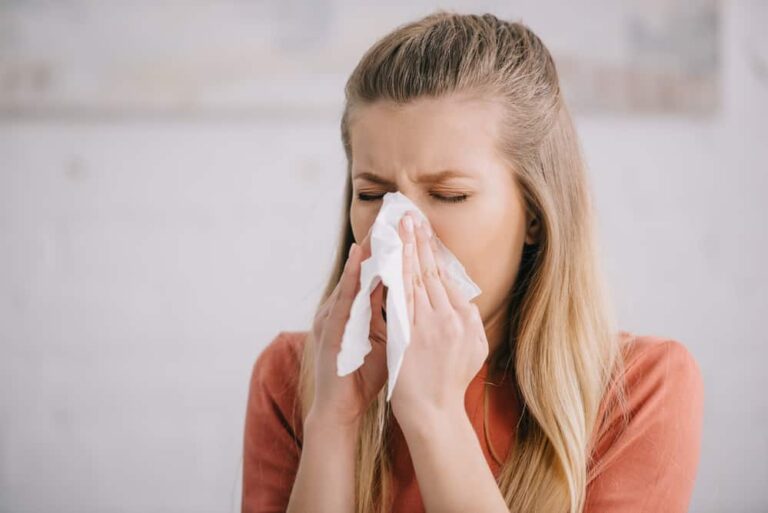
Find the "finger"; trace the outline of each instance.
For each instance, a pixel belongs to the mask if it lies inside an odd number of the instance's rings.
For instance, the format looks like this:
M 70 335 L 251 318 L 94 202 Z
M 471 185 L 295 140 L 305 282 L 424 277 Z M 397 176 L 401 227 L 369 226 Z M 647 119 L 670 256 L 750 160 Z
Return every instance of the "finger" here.
M 336 300 L 343 281 L 340 276 L 340 278 L 333 290 L 326 299 L 320 311 L 322 317 L 326 319 L 330 311 Z M 350 246 L 348 250 L 348 254 L 347 261 L 345 261 L 345 270 L 348 263 L 351 252 L 355 243 L 353 242 Z M 342 278 L 343 276 L 343 270 L 342 272 Z
M 473 319 L 476 324 L 480 329 L 478 338 L 485 349 L 488 350 L 488 341 L 485 332 L 485 323 L 481 314 L 479 306 L 475 303 L 469 302 L 470 307 L 469 312 L 470 318 Z
M 356 245 L 363 250 L 360 260 L 365 260 L 370 254 L 370 236 L 373 224 L 371 225 L 366 235 L 359 245 L 354 242 L 349 246 L 347 260 L 351 254 L 352 246 Z M 328 312 L 334 303 L 339 292 L 342 281 L 340 279 L 331 293 L 326 300 L 326 309 Z
M 350 254 L 345 266 L 340 281 L 338 294 L 329 314 L 329 318 L 333 317 L 338 320 L 346 319 L 348 317 L 352 302 L 356 294 L 359 287 L 359 279 L 361 256 L 361 250 L 354 242 Z
M 411 280 L 413 284 L 413 323 L 418 322 L 419 312 L 427 312 L 433 309 L 429 299 L 422 276 L 421 264 L 416 246 L 417 244 L 415 231 L 416 229 L 415 217 L 406 212 L 406 217 L 410 218 L 410 223 L 406 225 L 408 242 L 411 246 L 410 252 L 411 256 L 410 261 Z
M 465 297 L 454 278 L 448 273 L 443 256 L 439 251 L 435 238 L 431 238 L 430 243 L 434 256 L 435 254 L 438 270 L 438 274 L 443 285 L 446 294 L 453 308 L 458 311 L 465 311 L 471 304 Z
M 447 311 L 453 308 L 438 273 L 436 258 L 430 243 L 430 236 L 428 232 L 428 221 L 422 220 L 418 225 L 416 230 L 417 248 L 418 258 L 420 263 L 423 282 L 430 302 L 434 309 L 440 311 Z
M 483 324 L 483 320 L 482 315 L 478 304 L 472 302 L 468 302 L 471 308 L 474 313 L 475 318 L 479 321 L 481 325 Z

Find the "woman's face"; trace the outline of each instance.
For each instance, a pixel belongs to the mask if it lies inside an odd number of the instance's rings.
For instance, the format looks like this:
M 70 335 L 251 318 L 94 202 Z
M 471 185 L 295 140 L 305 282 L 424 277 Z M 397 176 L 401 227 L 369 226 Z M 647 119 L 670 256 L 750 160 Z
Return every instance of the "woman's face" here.
M 384 193 L 399 191 L 417 205 L 428 219 L 436 235 L 461 262 L 472 279 L 483 291 L 474 300 L 483 318 L 491 352 L 500 341 L 508 296 L 518 271 L 523 243 L 535 243 L 536 224 L 529 228 L 524 202 L 510 168 L 499 156 L 495 147 L 500 106 L 495 103 L 449 97 L 419 99 L 404 106 L 380 102 L 357 108 L 350 127 L 353 160 L 351 166 L 353 195 L 350 212 L 352 229 L 357 243 L 364 238 L 378 213 Z M 440 176 L 446 170 L 456 174 Z

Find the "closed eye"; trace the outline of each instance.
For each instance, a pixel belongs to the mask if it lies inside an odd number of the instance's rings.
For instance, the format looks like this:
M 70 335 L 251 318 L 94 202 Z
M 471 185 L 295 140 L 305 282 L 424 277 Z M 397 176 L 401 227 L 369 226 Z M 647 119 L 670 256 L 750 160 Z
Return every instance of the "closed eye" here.
M 469 197 L 465 194 L 453 196 L 445 196 L 434 194 L 429 194 L 434 198 L 440 201 L 451 203 L 456 203 L 464 201 Z M 381 195 L 369 195 L 362 193 L 358 194 L 358 199 L 362 201 L 375 201 L 383 198 L 383 194 Z

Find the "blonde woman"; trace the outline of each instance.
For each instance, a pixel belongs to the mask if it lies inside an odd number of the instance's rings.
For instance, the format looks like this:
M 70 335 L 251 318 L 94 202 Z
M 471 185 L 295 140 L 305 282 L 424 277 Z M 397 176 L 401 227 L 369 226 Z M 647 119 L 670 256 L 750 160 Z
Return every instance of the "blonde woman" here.
M 398 28 L 369 48 L 348 80 L 341 132 L 348 165 L 338 257 L 310 330 L 280 332 L 258 357 L 253 368 L 245 424 L 242 511 L 250 513 L 498 512 L 531 513 L 684 512 L 688 508 L 700 454 L 704 388 L 698 364 L 683 344 L 673 339 L 616 330 L 600 275 L 593 209 L 580 144 L 561 92 L 555 64 L 543 43 L 527 26 L 490 15 L 462 15 L 442 10 Z M 343 377 L 336 376 L 336 356 L 353 297 L 359 288 L 360 263 L 370 254 L 368 233 L 385 193 L 398 190 L 418 205 L 430 222 L 416 227 L 405 214 L 399 228 L 404 244 L 404 281 L 409 302 L 412 336 L 390 403 L 386 401 L 386 315 L 382 285 L 372 293 L 371 351 L 358 371 Z M 470 303 L 462 298 L 431 249 L 436 236 L 456 255 L 483 292 Z

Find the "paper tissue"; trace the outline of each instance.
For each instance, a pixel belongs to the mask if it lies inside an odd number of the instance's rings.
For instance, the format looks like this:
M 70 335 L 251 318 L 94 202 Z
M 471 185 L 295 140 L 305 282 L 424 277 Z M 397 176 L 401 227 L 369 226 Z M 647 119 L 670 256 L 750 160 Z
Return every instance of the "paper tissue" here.
M 388 388 L 386 400 L 390 400 L 406 350 L 410 342 L 410 325 L 403 281 L 403 245 L 398 229 L 399 220 L 408 210 L 412 211 L 418 221 L 427 218 L 414 203 L 400 192 L 389 192 L 384 195 L 382 205 L 372 227 L 370 236 L 371 256 L 361 263 L 360 280 L 360 289 L 353 301 L 349 318 L 345 326 L 340 350 L 337 356 L 337 376 L 344 376 L 354 371 L 362 365 L 365 357 L 372 349 L 369 339 L 371 312 L 370 296 L 380 281 L 387 287 L 386 306 L 387 341 L 386 346 L 388 373 Z M 481 290 L 469 277 L 460 261 L 436 237 L 436 244 L 447 273 L 454 278 L 458 287 L 469 301 L 479 295 Z

